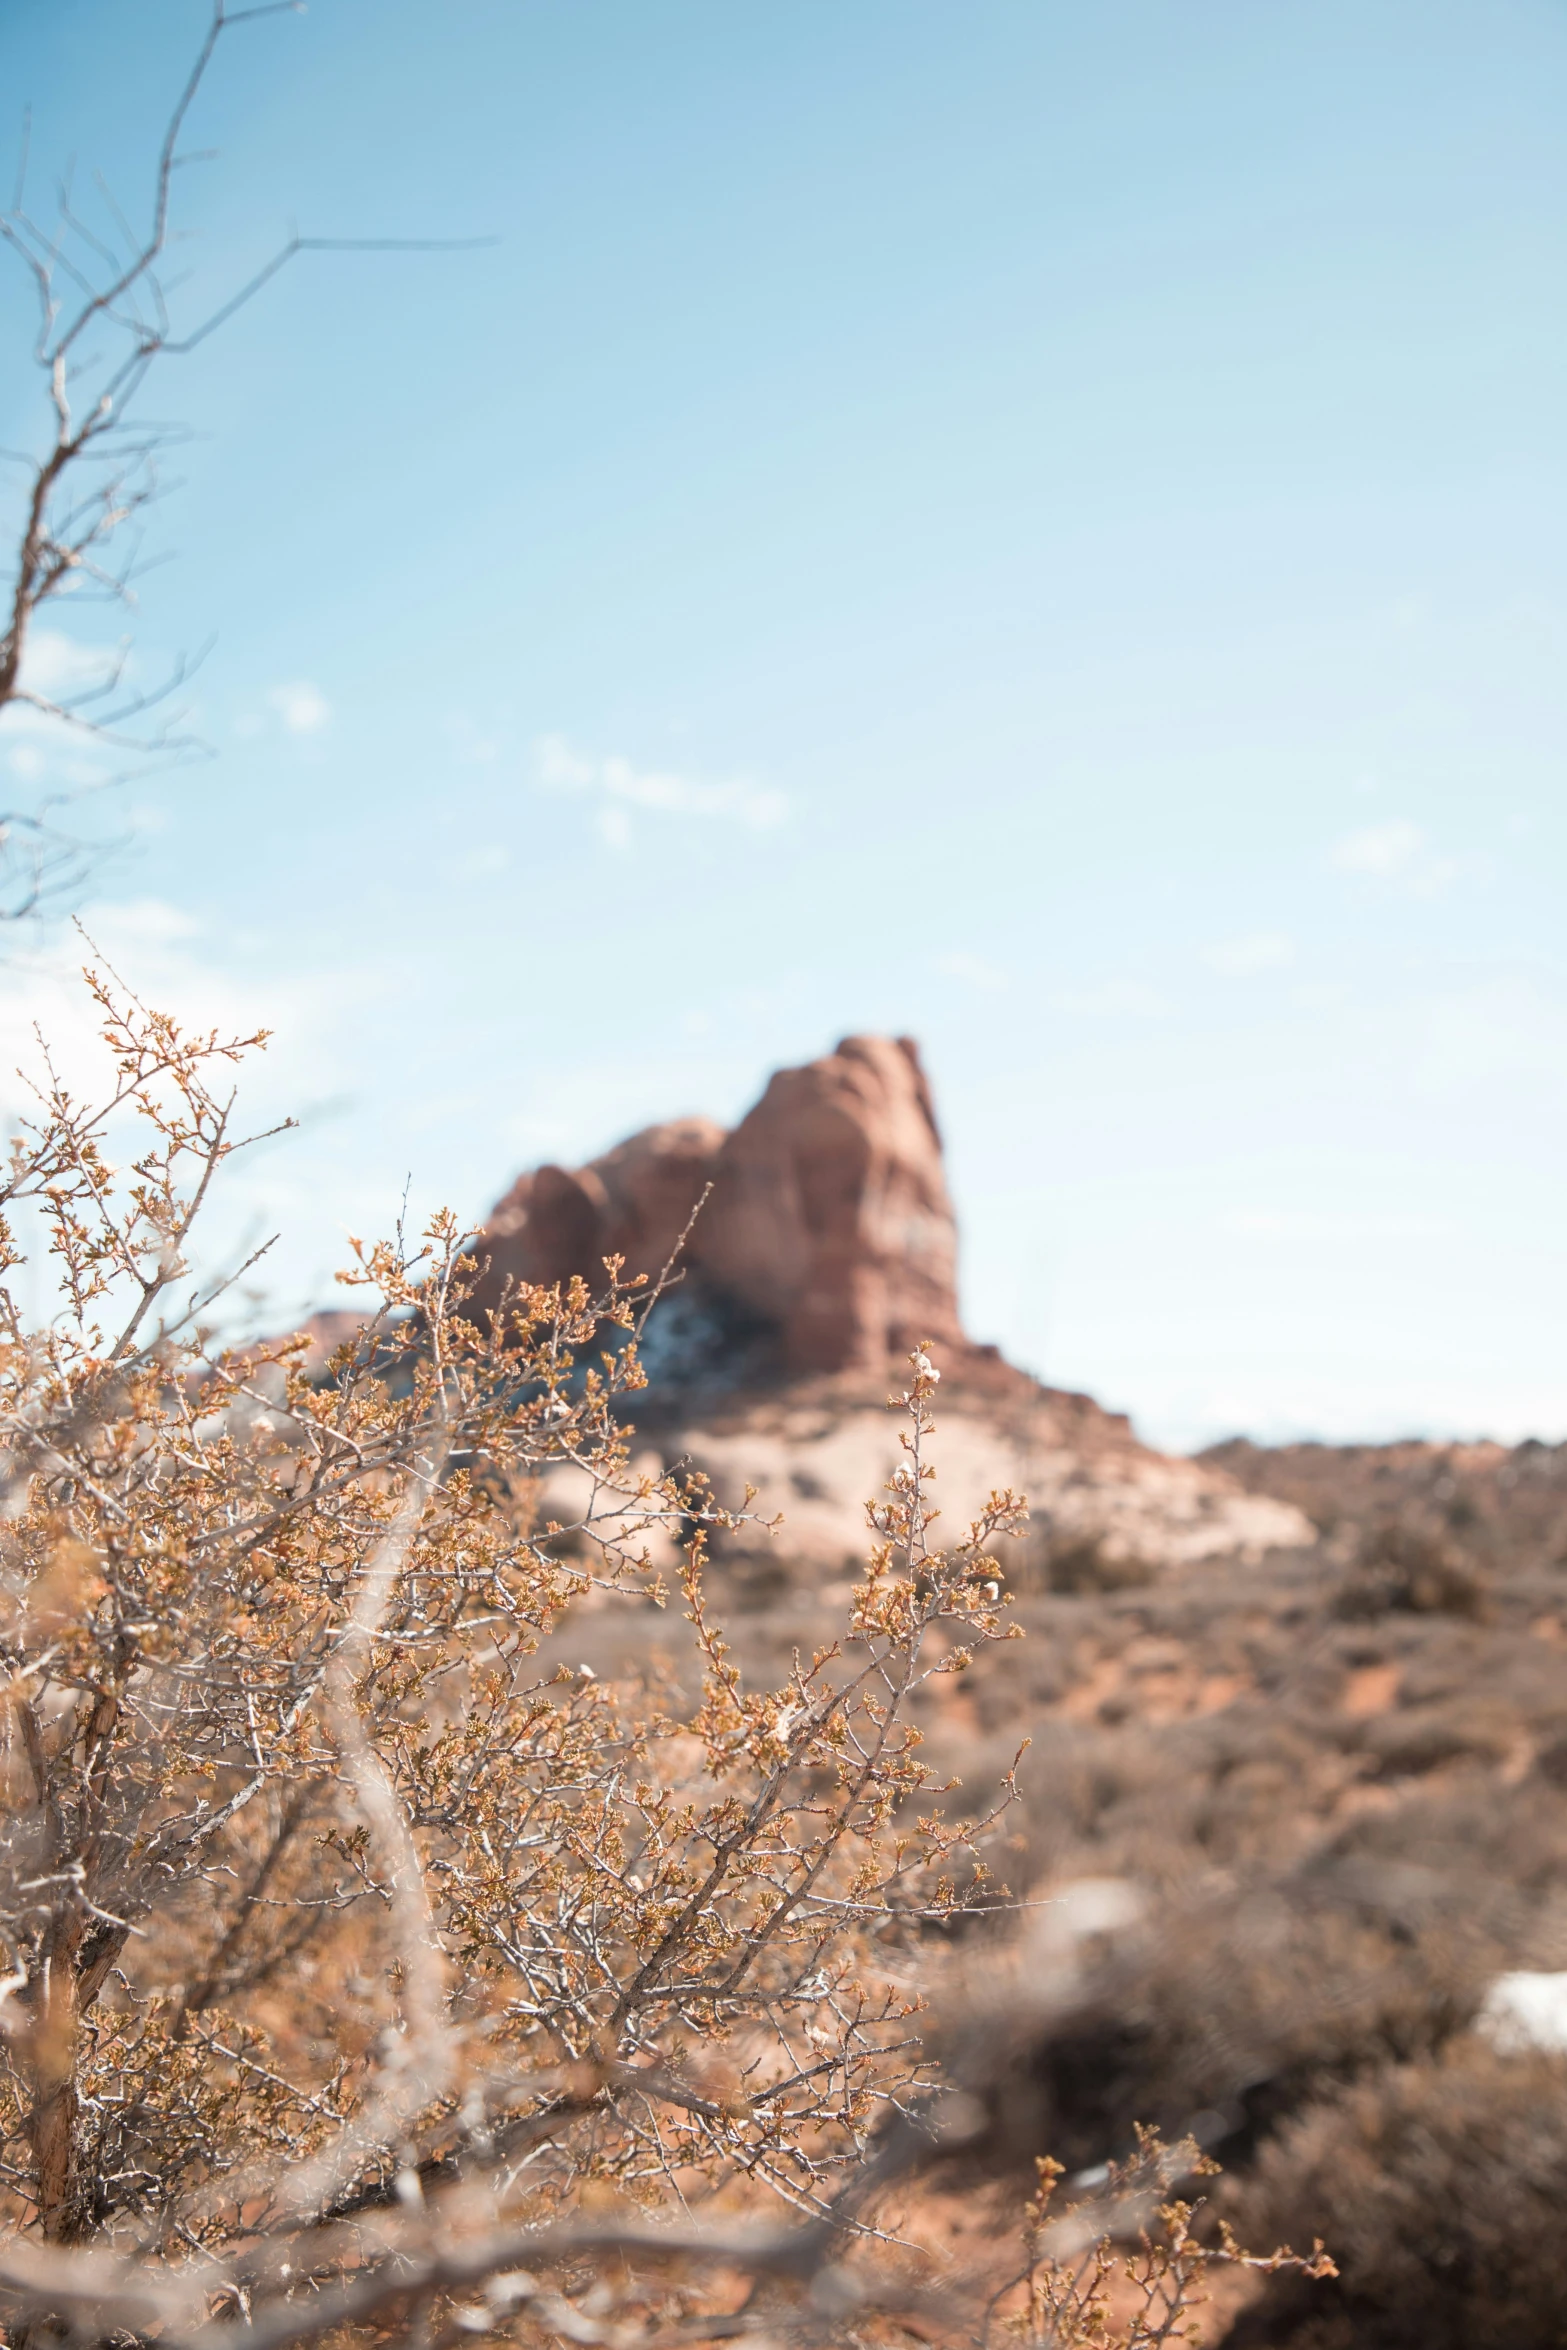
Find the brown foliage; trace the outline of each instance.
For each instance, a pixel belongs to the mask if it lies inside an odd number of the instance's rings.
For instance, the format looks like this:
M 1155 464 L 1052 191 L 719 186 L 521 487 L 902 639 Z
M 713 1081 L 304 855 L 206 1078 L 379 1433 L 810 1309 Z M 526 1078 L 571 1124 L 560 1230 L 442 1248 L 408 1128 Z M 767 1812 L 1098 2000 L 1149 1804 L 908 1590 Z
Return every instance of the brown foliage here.
M 1343 1878 L 1306 1876 L 1157 1906 L 1129 1929 L 1069 1946 L 1042 1931 L 1005 1974 L 989 1966 L 955 2003 L 936 2039 L 947 2073 L 982 2100 L 989 2120 L 983 2148 L 990 2162 L 1028 2163 L 1049 2151 L 1076 2172 L 1128 2155 L 1145 2120 L 1173 2141 L 1189 2134 L 1230 2162 L 1248 2157 L 1261 2137 L 1334 2083 L 1438 2047 L 1472 2020 L 1495 1962 L 1495 1946 L 1466 1919 L 1436 1910 L 1417 1922 L 1396 1918 L 1375 1896 L 1358 1899 Z
M 894 2125 L 928 2097 L 914 1958 L 925 1927 L 986 1896 L 980 1820 L 944 1821 L 905 1711 L 912 1693 L 1008 1630 L 987 1545 L 1018 1513 L 1007 1494 L 948 1552 L 928 1544 L 932 1364 L 915 1356 L 902 1464 L 871 1520 L 875 1543 L 843 1630 L 768 1690 L 746 1686 L 708 1612 L 703 1548 L 720 1513 L 699 1480 L 634 1474 L 621 1407 L 640 1384 L 636 1337 L 651 1298 L 622 1288 L 513 1289 L 492 1316 L 466 1310 L 474 1269 L 454 1220 L 355 1254 L 372 1312 L 316 1379 L 296 1343 L 214 1355 L 201 1327 L 213 1293 L 187 1287 L 192 1225 L 235 1140 L 216 1076 L 260 1039 L 194 1038 L 92 975 L 116 1078 L 104 1104 L 83 1106 L 51 1075 L 14 1151 L 3 1204 L 41 1223 L 58 1309 L 38 1328 L 0 1291 L 0 1597 L 7 1686 L 0 1904 L 5 1960 L 0 2172 L 11 2225 L 53 2245 L 49 2269 L 0 2246 L 0 2298 L 101 2332 L 150 2307 L 174 2338 L 242 2309 L 248 2338 L 297 2339 L 406 2297 L 407 2262 L 428 2262 L 428 2294 L 620 2241 L 658 2256 L 677 2242 L 624 2215 L 746 2210 L 764 2190 L 829 2238 L 869 2210 L 880 2161 L 907 2168 Z M 589 1590 L 662 1592 L 653 1546 L 673 1558 L 702 1665 L 695 1710 L 531 1660 L 545 1631 Z M 756 2272 L 814 2275 L 824 2257 L 763 2237 L 728 2249 Z M 539 1522 L 539 1478 L 569 1469 L 584 1499 L 574 1523 Z
M 1336 2273 L 1320 2246 L 1306 2259 L 1282 2249 L 1262 2258 L 1242 2252 L 1226 2222 L 1202 2229 L 1203 2205 L 1172 2198 L 1171 2188 L 1217 2176 L 1217 2168 L 1190 2139 L 1168 2148 L 1150 2130 L 1140 2129 L 1130 2159 L 1107 2167 L 1100 2209 L 1085 2226 L 1082 2212 L 1052 2216 L 1061 2167 L 1048 2157 L 1038 2163 L 1039 2188 L 1025 2215 L 1023 2270 L 996 2294 L 992 2307 L 1011 2303 L 999 2331 L 1029 2350 L 1082 2350 L 1112 2340 L 1127 2350 L 1154 2350 L 1158 2344 L 1202 2342 L 1201 2315 L 1216 2275 L 1228 2269 L 1309 2286 Z
M 1463 1559 L 1451 1540 L 1419 1523 L 1395 1517 L 1375 1528 L 1362 1545 L 1360 1556 L 1336 1597 L 1336 1612 L 1347 1620 L 1374 1620 L 1391 1612 L 1442 1613 L 1478 1619 L 1485 1611 L 1485 1579 Z
M 1567 2062 L 1542 2055 L 1502 2056 L 1470 2040 L 1437 2059 L 1390 2069 L 1300 2116 L 1264 2154 L 1240 2206 L 1249 2227 L 1320 2232 L 1330 2243 L 1340 2278 L 1306 2302 L 1287 2285 L 1276 2288 L 1226 2337 L 1233 2346 L 1289 2343 L 1299 2350 L 1539 2350 L 1560 2343 L 1567 2300 L 1567 2247 L 1559 2221 L 1567 2180 Z

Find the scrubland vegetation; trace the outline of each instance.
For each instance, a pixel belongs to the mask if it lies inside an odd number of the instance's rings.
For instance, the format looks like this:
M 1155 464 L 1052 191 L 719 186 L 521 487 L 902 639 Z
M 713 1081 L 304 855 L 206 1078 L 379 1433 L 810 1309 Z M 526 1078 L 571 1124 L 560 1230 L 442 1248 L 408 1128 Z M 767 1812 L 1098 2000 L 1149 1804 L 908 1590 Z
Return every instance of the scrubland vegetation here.
M 779 1574 L 757 1582 L 750 1534 L 694 1474 L 633 1467 L 639 1331 L 655 1288 L 515 1288 L 495 1311 L 468 1304 L 478 1267 L 454 1221 L 360 1250 L 347 1273 L 365 1312 L 324 1366 L 303 1339 L 216 1349 L 221 1284 L 200 1285 L 197 1217 L 234 1148 L 232 1071 L 262 1040 L 190 1036 L 96 975 L 110 1083 L 88 1104 L 44 1072 L 6 1181 L 0 1590 L 7 1675 L 0 1979 L 0 2303 L 16 2341 L 509 2335 L 616 2345 L 719 2338 L 1170 2340 L 1205 2321 L 1238 2345 L 1554 2341 L 1567 2060 L 1487 2027 L 1497 1978 L 1567 1961 L 1567 1473 L 1546 1448 L 1226 1454 L 1231 1471 L 1312 1511 L 1322 1538 L 1300 1552 L 1157 1571 L 1060 1547 L 1004 1493 L 955 1547 L 933 1543 L 935 1364 L 912 1363 L 902 1469 L 870 1513 L 866 1570 L 842 1609 L 776 1537 Z M 24 1255 L 52 1269 L 54 1308 L 29 1322 L 14 1292 Z M 582 1502 L 570 1524 L 542 1513 L 566 1466 Z M 1236 2242 L 1327 2248 L 1250 2259 Z
M 1217 1458 L 1249 1484 L 1305 1507 L 1322 1531 L 1311 1549 L 1130 1580 L 1121 1561 L 1097 1588 L 1080 1558 L 1057 1591 L 1047 1540 L 1038 1540 L 1015 1612 L 1029 1637 L 975 1666 L 960 1719 L 945 1699 L 925 1705 L 935 1755 L 977 1783 L 988 1760 L 1027 1730 L 1021 1881 L 1068 1893 L 1057 1928 L 1038 1931 L 984 2029 L 971 2011 L 959 2036 L 1004 2045 L 1018 2132 L 1078 2169 L 1127 2146 L 1137 2121 L 1196 2134 L 1226 2167 L 1215 2201 L 1251 2241 L 1327 2242 L 1338 2280 L 1270 2286 L 1235 2323 L 1237 2343 L 1545 2343 L 1558 2338 L 1564 2308 L 1559 2248 L 1542 2215 L 1567 2186 L 1561 2126 L 1567 2059 L 1496 2030 L 1486 2004 L 1499 1977 L 1567 1969 L 1567 1777 L 1560 1758 L 1567 1689 L 1567 1450 L 1413 1445 L 1353 1449 L 1224 1447 Z M 1087 1888 L 1075 1934 L 1073 1885 Z M 1092 1888 L 1123 1888 L 1119 1908 Z
M 94 975 L 113 1078 L 91 1105 L 46 1076 L 5 1182 L 7 1276 L 30 1240 L 56 1279 L 55 1311 L 30 1326 L 7 1288 L 0 1303 L 6 1692 L 0 2077 L 1 2300 L 18 2338 L 294 2341 L 357 2329 L 523 2333 L 603 2343 L 976 2322 L 963 2264 L 922 2259 L 903 2222 L 930 2178 L 1032 2177 L 1033 2151 L 1004 2115 L 1012 2057 L 939 2072 L 923 2011 L 946 1944 L 1008 1904 L 986 1856 L 1010 1814 L 1011 1772 L 972 1810 L 924 1762 L 909 1708 L 1015 1634 L 993 1549 L 1020 1514 L 1004 1493 L 955 1548 L 929 1543 L 933 1365 L 913 1360 L 902 1467 L 871 1515 L 868 1564 L 839 1631 L 756 1683 L 742 1675 L 711 1612 L 706 1550 L 735 1527 L 696 1476 L 640 1477 L 629 1467 L 624 1407 L 639 1385 L 636 1332 L 653 1293 L 518 1289 L 483 1317 L 465 1309 L 476 1269 L 451 1219 L 356 1256 L 367 1319 L 312 1379 L 300 1340 L 215 1354 L 194 1261 L 197 1215 L 234 1148 L 229 1069 L 263 1039 L 193 1038 Z M 1234 2248 L 1196 2246 L 1169 2195 L 1197 2158 L 1148 2142 L 1108 2193 L 1031 2221 L 1010 2323 L 1054 2340 L 1098 2338 L 1114 2223 L 1154 2231 L 1128 2339 L 1174 2323 L 1202 2269 Z M 671 1561 L 690 1663 L 601 1676 L 538 1652 L 575 1605 L 669 1613 L 660 1556 Z M 586 1499 L 574 1524 L 539 1520 L 539 1475 L 568 1462 Z

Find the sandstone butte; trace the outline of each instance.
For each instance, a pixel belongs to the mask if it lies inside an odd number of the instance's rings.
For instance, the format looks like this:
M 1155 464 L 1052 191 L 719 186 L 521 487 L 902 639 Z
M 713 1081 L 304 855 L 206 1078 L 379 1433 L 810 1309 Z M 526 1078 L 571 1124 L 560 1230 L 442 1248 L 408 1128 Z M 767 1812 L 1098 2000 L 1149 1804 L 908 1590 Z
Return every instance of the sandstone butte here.
M 521 1176 L 492 1213 L 476 1245 L 488 1265 L 480 1300 L 497 1303 L 507 1280 L 552 1284 L 577 1273 L 601 1283 L 605 1258 L 623 1256 L 627 1276 L 659 1277 L 689 1224 L 678 1287 L 658 1309 L 666 1330 L 654 1344 L 666 1378 L 768 1381 L 826 1374 L 892 1375 L 922 1338 L 936 1343 L 949 1363 L 977 1355 L 962 1333 L 957 1296 L 957 1235 L 930 1090 L 914 1043 L 853 1036 L 820 1061 L 774 1074 L 757 1104 L 731 1133 L 706 1119 L 688 1118 L 649 1127 L 577 1171 L 548 1165 Z
M 679 1278 L 650 1315 L 644 1353 L 652 1384 L 636 1410 L 646 1466 L 683 1456 L 707 1470 L 724 1499 L 758 1488 L 757 1511 L 784 1517 L 777 1552 L 825 1572 L 846 1569 L 865 1554 L 865 1504 L 898 1461 L 896 1424 L 885 1408 L 914 1346 L 928 1340 L 944 1377 L 935 1452 L 943 1510 L 953 1525 L 975 1512 L 992 1486 L 1010 1485 L 1029 1494 L 1036 1544 L 1095 1549 L 1106 1559 L 1153 1570 L 1223 1553 L 1252 1555 L 1313 1540 L 1311 1525 L 1291 1504 L 1247 1493 L 1221 1469 L 1156 1454 L 1088 1397 L 1046 1388 L 964 1334 L 957 1293 L 958 1238 L 931 1091 L 914 1042 L 856 1035 L 810 1065 L 774 1073 L 758 1102 L 731 1132 L 705 1118 L 685 1117 L 647 1128 L 579 1169 L 543 1166 L 517 1178 L 477 1237 L 480 1306 L 498 1304 L 508 1282 L 602 1281 L 605 1258 L 622 1257 L 625 1275 L 657 1280 L 680 1244 Z

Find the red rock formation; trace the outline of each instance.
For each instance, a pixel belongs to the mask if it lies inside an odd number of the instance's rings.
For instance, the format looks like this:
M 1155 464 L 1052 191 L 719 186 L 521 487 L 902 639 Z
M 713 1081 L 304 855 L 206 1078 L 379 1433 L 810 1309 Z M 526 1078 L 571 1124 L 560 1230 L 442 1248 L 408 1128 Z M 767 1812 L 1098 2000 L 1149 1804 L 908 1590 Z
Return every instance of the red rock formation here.
M 628 1275 L 656 1276 L 666 1263 L 714 1171 L 726 1131 L 714 1122 L 693 1116 L 645 1129 L 583 1168 L 572 1172 L 550 1164 L 521 1176 L 492 1213 L 479 1243 L 492 1268 L 485 1294 L 506 1279 L 550 1284 L 578 1273 L 601 1282 L 605 1257 L 622 1255 Z
M 1310 1543 L 1313 1531 L 1298 1509 L 1199 1464 L 1161 1459 L 1086 1396 L 1048 1390 L 964 1338 L 957 1305 L 955 1228 L 928 1085 L 912 1042 L 859 1036 L 805 1067 L 779 1072 L 733 1133 L 697 1117 L 651 1127 L 576 1171 L 547 1165 L 519 1178 L 480 1236 L 480 1305 L 497 1305 L 507 1279 L 544 1285 L 578 1274 L 601 1287 L 605 1256 L 622 1255 L 628 1273 L 658 1276 L 707 1184 L 713 1189 L 686 1248 L 682 1279 L 649 1318 L 643 1351 L 654 1391 L 636 1398 L 635 1419 L 642 1463 L 688 1461 L 712 1478 L 718 1499 L 737 1509 L 748 1484 L 758 1496 L 752 1520 L 721 1538 L 717 1555 L 762 1563 L 763 1586 L 779 1557 L 829 1577 L 854 1570 L 865 1541 L 864 1503 L 898 1464 L 898 1421 L 883 1408 L 918 1340 L 936 1341 L 944 1381 L 940 1414 L 941 1501 L 949 1525 L 962 1526 L 998 1483 L 1028 1492 L 1034 1512 L 1036 1560 L 1068 1555 L 1145 1569 Z M 307 1324 L 305 1364 L 316 1376 L 359 1317 L 335 1312 Z M 569 1522 L 581 1509 L 580 1487 L 567 1472 L 546 1512 Z M 788 1523 L 780 1545 L 765 1528 L 778 1515 Z
M 784 1367 L 791 1372 L 882 1370 L 925 1337 L 963 1345 L 956 1291 L 956 1231 L 929 1088 L 913 1041 L 855 1036 L 821 1061 L 778 1073 L 720 1152 L 712 1198 L 695 1235 L 695 1262 L 726 1292 L 780 1328 Z
M 956 1297 L 956 1232 L 928 1084 L 911 1040 L 847 1038 L 825 1059 L 774 1075 L 761 1099 L 732 1134 L 698 1118 L 650 1128 L 579 1171 L 547 1167 L 522 1177 L 496 1209 L 477 1246 L 489 1261 L 480 1302 L 492 1303 L 507 1277 L 536 1282 L 600 1274 L 605 1256 L 623 1254 L 628 1272 L 656 1276 L 708 1181 L 714 1188 L 686 1250 L 688 1299 L 770 1335 L 774 1367 L 784 1374 L 884 1371 L 924 1337 L 966 1353 Z

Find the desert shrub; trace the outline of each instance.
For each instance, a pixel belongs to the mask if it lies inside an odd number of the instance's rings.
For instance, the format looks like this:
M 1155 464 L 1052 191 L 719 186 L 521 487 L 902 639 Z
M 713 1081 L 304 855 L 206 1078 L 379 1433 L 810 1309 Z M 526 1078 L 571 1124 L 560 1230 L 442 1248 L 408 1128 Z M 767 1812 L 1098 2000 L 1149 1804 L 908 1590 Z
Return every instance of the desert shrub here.
M 1541 1904 L 1567 1884 L 1567 1809 L 1554 1789 L 1533 1776 L 1517 1786 L 1504 1785 L 1494 1774 L 1475 1771 L 1459 1775 L 1440 1787 L 1416 1789 L 1390 1810 L 1371 1810 L 1349 1820 L 1324 1843 L 1315 1866 L 1331 1880 L 1374 1899 L 1394 1930 L 1412 1933 L 1438 1917 L 1461 1918 L 1505 1948 L 1515 1948 Z
M 918 1686 L 1008 1630 L 986 1544 L 1018 1507 L 997 1495 L 970 1540 L 940 1554 L 927 1545 L 931 1365 L 915 1357 L 904 1446 L 842 1634 L 765 1690 L 747 1688 L 709 1614 L 705 1536 L 727 1520 L 698 1480 L 636 1473 L 622 1406 L 638 1390 L 641 1300 L 620 1287 L 512 1290 L 490 1316 L 469 1307 L 475 1268 L 453 1219 L 355 1255 L 366 1314 L 319 1374 L 299 1342 L 215 1352 L 203 1326 L 214 1296 L 187 1272 L 196 1216 L 233 1149 L 227 1070 L 257 1039 L 194 1038 L 92 977 L 114 1073 L 105 1102 L 85 1105 L 47 1075 L 0 1192 L 0 1630 L 8 1676 L 0 1831 L 0 2308 L 102 2334 L 185 2333 L 214 2308 L 277 2344 L 496 2285 L 483 2323 L 596 2333 L 559 2295 L 603 2276 L 601 2254 L 715 2257 L 696 2206 L 742 2212 L 764 2195 L 807 2225 L 786 2257 L 773 2230 L 724 2241 L 728 2263 L 808 2280 L 884 2179 L 899 2175 L 933 2074 L 917 2028 L 916 1956 L 928 1928 L 985 1891 L 983 1820 L 939 1817 L 905 1710 Z M 652 1545 L 673 1556 L 702 1671 L 694 1705 L 531 1662 L 546 1631 L 589 1589 L 663 1594 Z M 51 1317 L 29 1325 L 15 1295 L 29 1218 L 58 1289 Z M 568 1470 L 582 1504 L 568 1527 L 536 1506 Z
M 1442 1614 L 1478 1620 L 1486 1613 L 1487 1589 L 1484 1577 L 1443 1536 L 1408 1518 L 1393 1518 L 1376 1527 L 1363 1541 L 1358 1560 L 1341 1585 L 1335 1599 L 1335 1613 L 1349 1621 L 1374 1620 L 1389 1613 Z
M 1434 1705 L 1401 1709 L 1366 1726 L 1357 1743 L 1374 1761 L 1379 1775 L 1389 1778 L 1418 1776 L 1464 1758 L 1477 1756 L 1493 1761 L 1506 1752 L 1507 1727 L 1491 1716 L 1478 1715 L 1471 1707 Z
M 1126 2350 L 1157 2350 L 1162 2344 L 1202 2342 L 1202 2312 L 1216 2274 L 1236 2269 L 1307 2286 L 1333 2274 L 1332 2262 L 1320 2249 L 1304 2259 L 1282 2249 L 1262 2258 L 1242 2252 L 1227 2226 L 1203 2227 L 1203 2204 L 1177 2199 L 1173 2188 L 1190 2188 L 1218 2174 L 1218 2168 L 1191 2139 L 1168 2147 L 1145 2128 L 1125 2165 L 1109 2164 L 1101 2189 L 1088 2208 L 1056 2209 L 1062 2170 L 1050 2159 L 1039 2161 L 1037 2190 L 1026 2211 L 1020 2268 L 993 2290 L 990 2313 L 996 2332 L 1030 2350 L 1090 2350 L 1113 2341 Z
M 1424 2061 L 1390 2068 L 1339 2092 L 1296 2117 L 1263 2154 L 1238 2204 L 1244 2223 L 1263 2237 L 1295 2229 L 1322 2236 L 1339 2271 L 1338 2281 L 1316 2288 L 1309 2303 L 1286 2284 L 1275 2285 L 1226 2338 L 1231 2346 L 1289 2343 L 1298 2350 L 1545 2350 L 1561 2343 L 1567 2302 L 1567 2243 L 1559 2219 L 1567 2187 L 1567 2061 L 1543 2054 L 1503 2056 L 1470 2040 Z
M 1372 1889 L 1304 1874 L 1273 1886 L 1152 1906 L 1136 1929 L 1062 1959 L 1045 1938 L 1023 1943 L 988 1985 L 970 1986 L 938 2041 L 948 2073 L 983 2097 L 992 2116 L 988 2144 L 1017 2162 L 1052 2154 L 1073 2172 L 1127 2155 L 1143 2122 L 1172 2140 L 1192 2133 L 1227 2162 L 1248 2157 L 1262 2137 L 1332 2083 L 1437 2049 L 1472 2020 L 1499 1959 L 1495 1942 L 1440 1905 L 1414 1924 L 1384 1915 Z
M 1509 1453 L 1497 1444 L 1457 1445 L 1405 1442 L 1382 1446 L 1333 1446 L 1302 1444 L 1267 1449 L 1238 1441 L 1203 1456 L 1225 1467 L 1249 1488 L 1293 1501 L 1313 1517 L 1325 1535 L 1372 1537 L 1392 1519 L 1402 1519 L 1425 1538 L 1447 1543 L 1470 1570 L 1490 1581 L 1538 1582 L 1543 1598 L 1549 1579 L 1567 1559 L 1567 1446 L 1526 1442 Z
M 1311 1827 L 1311 1816 L 1302 1799 L 1310 1792 L 1317 1769 L 1318 1748 L 1306 1729 L 1280 1710 L 1238 1705 L 1208 1723 L 1194 1726 L 1180 1742 L 1192 1794 L 1191 1833 L 1207 1858 L 1252 1867 L 1283 1862 Z
M 1004 1562 L 1007 1583 L 1020 1596 L 1088 1597 L 1145 1588 L 1159 1579 L 1157 1566 L 1096 1533 L 1084 1533 L 1054 1526 L 1041 1514 L 1008 1546 Z

